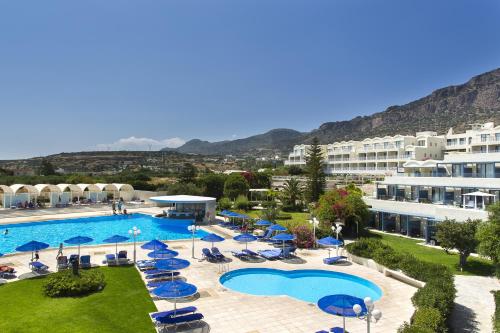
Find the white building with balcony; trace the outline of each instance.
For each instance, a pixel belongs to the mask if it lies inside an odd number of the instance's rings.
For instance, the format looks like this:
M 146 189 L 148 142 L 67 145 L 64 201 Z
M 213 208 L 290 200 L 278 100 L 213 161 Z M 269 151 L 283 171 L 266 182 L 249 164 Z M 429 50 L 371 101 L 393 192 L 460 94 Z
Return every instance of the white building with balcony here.
M 388 177 L 378 183 L 373 197 L 366 197 L 365 200 L 374 214 L 373 226 L 383 231 L 401 233 L 409 236 L 425 238 L 428 242 L 434 240 L 435 227 L 437 223 L 446 219 L 455 219 L 460 222 L 469 219 L 476 219 L 485 220 L 489 216 L 485 207 L 496 202 L 500 199 L 500 153 L 483 154 L 479 153 L 453 153 L 445 156 L 443 160 L 411 161 L 404 164 L 405 172 L 403 176 Z
M 454 133 L 452 127 L 446 135 L 446 150 L 448 153 L 457 152 L 485 153 L 494 152 L 500 152 L 500 126 L 496 126 L 491 122 L 481 124 L 472 124 L 470 129 L 463 133 Z
M 310 145 L 300 144 L 302 145 L 295 145 L 292 152 L 289 155 L 287 160 L 285 161 L 285 165 L 291 166 L 289 165 L 305 166 L 306 162 L 306 156 L 307 156 Z M 322 150 L 324 154 L 326 158 L 326 145 L 321 145 Z

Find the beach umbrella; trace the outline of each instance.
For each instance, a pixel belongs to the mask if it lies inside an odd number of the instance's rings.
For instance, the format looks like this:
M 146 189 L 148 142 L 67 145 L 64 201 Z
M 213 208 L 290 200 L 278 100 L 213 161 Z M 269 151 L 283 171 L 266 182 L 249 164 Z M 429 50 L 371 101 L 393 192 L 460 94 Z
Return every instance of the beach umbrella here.
M 212 233 L 201 238 L 201 240 L 206 242 L 210 242 L 212 243 L 212 247 L 214 246 L 214 242 L 221 242 L 225 240 L 224 238 L 216 234 Z
M 295 239 L 295 236 L 291 234 L 285 233 L 281 233 L 272 237 L 271 240 L 276 241 L 281 241 L 283 246 L 283 253 L 285 248 L 285 243 L 286 241 L 290 241 Z
M 272 225 L 272 222 L 271 222 L 267 220 L 261 220 L 263 219 L 259 220 L 254 224 L 257 226 L 268 226 Z
M 254 235 L 246 233 L 238 235 L 234 237 L 233 238 L 233 239 L 239 242 L 245 242 L 246 248 L 247 250 L 248 248 L 248 242 L 251 242 L 257 240 L 257 236 L 256 238 Z
M 84 236 L 77 236 L 73 237 L 64 241 L 64 243 L 70 244 L 73 245 L 78 245 L 78 257 L 80 254 L 80 246 L 81 244 L 85 244 L 93 241 L 93 238 L 88 237 Z
M 178 258 L 172 258 L 168 259 L 156 260 L 154 267 L 159 270 L 170 271 L 172 272 L 172 281 L 173 279 L 173 275 L 174 271 L 186 268 L 190 265 L 190 262 L 186 260 Z
M 129 238 L 129 237 L 118 235 L 114 235 L 102 241 L 105 243 L 115 243 L 116 249 L 115 247 L 115 252 L 116 256 L 118 256 L 117 245 L 119 243 L 127 241 Z
M 32 261 L 33 259 L 33 252 L 36 251 L 42 250 L 49 247 L 49 244 L 44 243 L 33 240 L 18 247 L 14 250 L 21 252 L 32 252 Z
M 342 245 L 343 243 L 343 242 L 337 239 L 330 236 L 326 237 L 325 237 L 317 241 L 318 244 L 325 247 L 328 247 L 329 255 L 330 258 L 330 247 L 331 247 L 335 246 L 337 249 L 337 257 L 338 255 L 338 246 Z
M 181 280 L 177 280 L 175 281 L 171 281 L 163 283 L 162 285 L 152 290 L 152 294 L 156 296 L 161 298 L 174 299 L 174 314 L 177 309 L 176 307 L 177 299 L 188 297 L 196 294 L 197 290 L 196 286 L 185 282 Z
M 356 304 L 360 305 L 362 309 L 360 315 L 365 315 L 367 312 L 366 304 L 365 306 L 363 299 L 355 297 L 350 295 L 339 294 L 322 297 L 318 302 L 318 307 L 325 312 L 330 314 L 342 316 L 343 318 L 343 332 L 345 332 L 345 317 L 355 317 L 357 316 L 352 307 Z
M 180 254 L 176 251 L 175 251 L 168 249 L 158 249 L 158 250 L 148 253 L 148 257 L 156 259 L 168 259 L 173 258 L 179 255 Z
M 164 249 L 168 248 L 168 245 L 160 241 L 155 239 L 156 240 L 152 240 L 141 245 L 141 248 L 144 249 L 151 250 L 155 251 L 160 249 Z
M 273 224 L 267 228 L 269 229 L 267 230 L 278 231 L 285 231 L 288 229 L 278 224 Z

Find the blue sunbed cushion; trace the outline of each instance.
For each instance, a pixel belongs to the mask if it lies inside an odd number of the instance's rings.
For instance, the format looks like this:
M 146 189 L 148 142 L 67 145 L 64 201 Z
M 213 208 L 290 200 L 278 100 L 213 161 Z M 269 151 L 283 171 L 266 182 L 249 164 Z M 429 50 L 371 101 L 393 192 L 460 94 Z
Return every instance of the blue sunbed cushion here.
M 241 251 L 243 252 L 250 256 L 258 256 L 258 253 L 255 252 L 248 249 L 245 249 Z
M 335 256 L 337 257 L 324 258 L 323 261 L 326 264 L 331 264 L 336 263 L 338 262 L 347 260 L 348 258 L 344 256 Z
M 37 262 L 35 261 L 30 263 L 33 268 L 38 269 L 44 269 L 49 267 L 47 266 L 41 262 Z
M 180 308 L 176 310 L 172 310 L 160 312 L 158 312 L 151 314 L 151 318 L 156 319 L 162 317 L 169 317 L 183 315 L 196 312 L 197 308 L 193 306 L 187 306 L 189 307 Z
M 105 256 L 106 260 L 107 260 L 111 261 L 116 260 L 115 254 L 106 254 Z
M 196 314 L 191 314 L 183 316 L 169 317 L 159 317 L 155 319 L 158 322 L 162 324 L 175 324 L 186 323 L 201 320 L 205 317 L 203 315 L 199 313 L 194 313 Z
M 156 279 L 164 277 L 180 276 L 180 272 L 165 272 L 163 273 L 147 275 L 145 277 L 147 280 Z

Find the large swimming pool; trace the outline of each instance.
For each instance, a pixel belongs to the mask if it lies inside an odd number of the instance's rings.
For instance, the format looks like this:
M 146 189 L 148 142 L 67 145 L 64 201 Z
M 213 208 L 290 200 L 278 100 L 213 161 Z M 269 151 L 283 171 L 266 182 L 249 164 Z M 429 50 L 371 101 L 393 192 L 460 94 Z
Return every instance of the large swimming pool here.
M 340 294 L 346 294 L 361 298 L 363 299 L 368 296 L 377 301 L 382 295 L 382 290 L 375 284 L 362 278 L 352 275 L 338 272 L 322 270 L 298 270 L 286 271 L 274 269 L 260 268 L 250 268 L 248 269 L 240 269 L 228 272 L 220 277 L 220 283 L 230 289 L 240 292 L 254 295 L 271 296 L 286 295 L 304 301 L 316 304 L 319 299 L 327 295 Z
M 58 247 L 61 242 L 74 236 L 80 235 L 91 237 L 94 241 L 85 245 L 102 244 L 103 240 L 115 234 L 128 236 L 128 230 L 135 226 L 141 230 L 141 234 L 138 236 L 137 241 L 142 242 L 148 241 L 152 239 L 171 240 L 187 239 L 193 236 L 186 228 L 193 222 L 190 220 L 178 220 L 162 218 L 157 218 L 143 214 L 132 214 L 127 216 L 120 215 L 112 216 L 105 216 L 48 221 L 23 223 L 17 224 L 0 225 L 0 253 L 11 253 L 16 252 L 15 248 L 31 240 L 35 240 L 47 243 L 52 247 Z M 196 238 L 200 238 L 207 234 L 204 230 L 200 230 L 195 233 Z M 9 232 L 7 235 L 3 235 L 4 228 L 8 228 Z M 128 242 L 134 242 L 131 238 Z

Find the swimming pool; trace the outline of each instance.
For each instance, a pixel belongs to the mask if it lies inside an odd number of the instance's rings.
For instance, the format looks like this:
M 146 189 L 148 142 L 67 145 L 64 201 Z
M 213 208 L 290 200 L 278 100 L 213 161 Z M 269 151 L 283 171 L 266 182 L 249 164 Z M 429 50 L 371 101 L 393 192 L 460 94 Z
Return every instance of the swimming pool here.
M 137 238 L 137 242 L 144 242 L 155 238 L 163 240 L 171 240 L 188 239 L 192 237 L 192 233 L 187 230 L 187 227 L 192 224 L 192 220 L 180 220 L 161 218 L 157 218 L 143 214 L 132 214 L 125 216 L 121 215 L 92 217 L 24 223 L 0 225 L 0 232 L 7 228 L 9 231 L 8 235 L 0 234 L 0 253 L 14 253 L 16 247 L 32 240 L 35 240 L 47 243 L 52 247 L 58 247 L 61 242 L 74 236 L 80 235 L 91 237 L 94 241 L 84 245 L 89 245 L 102 244 L 104 239 L 116 234 L 126 236 L 128 236 L 128 230 L 135 226 L 141 230 L 141 234 Z M 198 230 L 195 234 L 195 238 L 200 238 L 208 233 L 202 230 Z M 128 241 L 133 243 L 133 238 Z
M 346 294 L 361 298 L 363 299 L 368 296 L 377 301 L 382 295 L 382 290 L 375 284 L 367 280 L 353 275 L 337 272 L 322 270 L 298 270 L 286 271 L 274 269 L 260 268 L 249 268 L 247 269 L 240 269 L 229 272 L 220 277 L 220 283 L 226 287 L 236 291 L 253 295 L 270 296 L 286 295 L 304 301 L 316 304 L 319 299 L 327 295 L 340 294 Z

